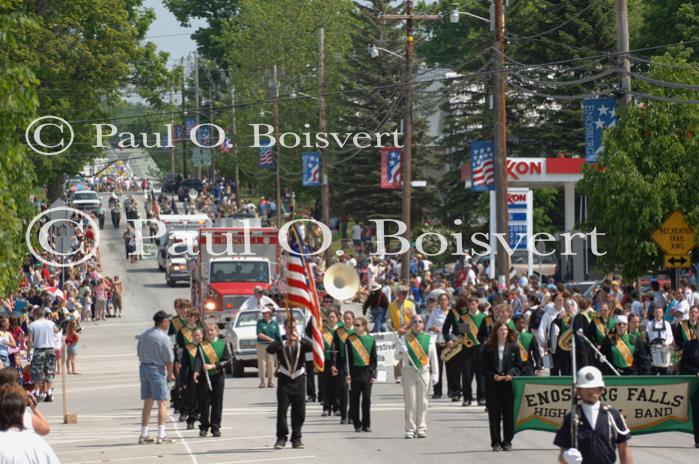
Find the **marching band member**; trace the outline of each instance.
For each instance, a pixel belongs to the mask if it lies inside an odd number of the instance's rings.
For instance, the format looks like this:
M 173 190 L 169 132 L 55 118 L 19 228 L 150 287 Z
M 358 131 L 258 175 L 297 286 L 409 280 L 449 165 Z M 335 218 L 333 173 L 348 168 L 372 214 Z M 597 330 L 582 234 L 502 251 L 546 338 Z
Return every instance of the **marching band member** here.
M 492 451 L 511 451 L 514 432 L 514 395 L 511 385 L 512 377 L 520 375 L 522 366 L 519 349 L 516 344 L 515 333 L 509 329 L 506 323 L 502 321 L 497 321 L 493 324 L 490 336 L 484 344 L 480 360 L 480 371 L 486 382 L 486 405 L 488 413 Z
M 582 367 L 594 364 L 595 356 L 594 350 L 590 346 L 583 337 L 578 335 L 578 331 L 582 330 L 583 334 L 592 342 L 595 338 L 595 328 L 594 321 L 596 314 L 589 300 L 582 297 L 578 303 L 579 309 L 578 313 L 574 316 L 572 324 L 576 339 L 576 359 L 578 367 Z
M 458 299 L 454 308 L 445 321 L 443 328 L 443 334 L 448 341 L 447 346 L 453 349 L 457 343 L 465 345 L 458 356 L 460 356 L 457 372 L 461 375 L 456 379 L 456 386 L 461 386 L 461 391 L 454 392 L 458 402 L 458 395 L 463 394 L 462 406 L 470 406 L 473 400 L 472 384 L 475 375 L 477 385 L 476 394 L 476 399 L 479 405 L 485 405 L 484 383 L 480 375 L 479 362 L 479 352 L 481 343 L 485 341 L 486 322 L 487 316 L 478 309 L 478 300 L 474 297 Z
M 200 384 L 199 406 L 200 410 L 200 437 L 205 437 L 210 427 L 213 437 L 220 437 L 223 400 L 223 394 L 225 387 L 225 367 L 233 360 L 227 344 L 224 340 L 219 338 L 219 330 L 216 322 L 208 321 L 205 324 L 206 340 L 199 344 L 199 355 L 196 360 L 193 377 L 194 382 Z
M 400 357 L 403 361 L 403 393 L 405 400 L 405 438 L 427 438 L 427 402 L 428 386 L 436 384 L 439 371 L 436 347 L 431 338 L 423 329 L 425 324 L 422 316 L 416 315 L 411 322 L 411 330 L 400 338 L 400 342 L 396 348 L 396 357 Z
M 567 414 L 561 427 L 557 432 L 553 443 L 560 448 L 559 464 L 615 464 L 618 450 L 620 464 L 631 464 L 632 460 L 630 448 L 627 443 L 631 436 L 623 417 L 619 411 L 607 405 L 602 405 L 600 400 L 605 386 L 601 372 L 593 366 L 585 366 L 577 372 L 577 393 L 582 400 L 582 404 L 576 407 L 578 425 L 576 437 L 577 445 L 572 442 L 571 425 L 571 413 Z
M 296 329 L 296 320 L 292 317 L 288 317 L 284 322 L 285 337 L 283 341 L 277 340 L 271 343 L 267 348 L 268 353 L 277 354 L 278 372 L 277 402 L 278 400 L 275 450 L 284 448 L 289 436 L 287 417 L 287 411 L 291 405 L 291 425 L 292 429 L 291 440 L 293 448 L 301 449 L 305 447 L 301 441 L 302 435 L 302 427 L 305 420 L 305 400 L 306 378 L 304 365 L 305 353 L 312 352 L 313 348 L 312 341 L 305 337 L 300 337 Z
M 183 387 L 182 391 L 184 400 L 184 408 L 182 413 L 186 415 L 187 427 L 188 431 L 195 428 L 195 422 L 199 420 L 200 414 L 198 401 L 199 393 L 199 386 L 194 383 L 194 376 L 197 358 L 199 357 L 199 347 L 204 338 L 202 327 L 196 327 L 192 332 L 192 341 L 184 347 L 182 363 L 180 369 L 180 373 L 183 383 Z
M 324 370 L 319 377 L 319 385 L 320 391 L 323 397 L 323 409 L 322 416 L 331 416 L 334 412 L 339 415 L 340 412 L 337 401 L 337 381 L 336 383 L 337 371 L 333 364 L 333 345 L 334 332 L 338 325 L 339 318 L 337 312 L 333 309 L 327 310 L 327 318 L 323 326 L 322 334 L 323 338 L 325 363 Z
M 427 397 L 428 393 L 428 386 L 436 384 L 439 371 L 436 347 L 428 334 L 424 332 L 424 320 L 422 315 L 416 315 L 411 322 L 411 331 L 402 336 L 396 350 L 396 356 L 403 359 L 403 387 L 405 403 L 405 439 L 427 437 L 427 429 L 426 418 L 428 403 Z
M 388 326 L 389 330 L 396 332 L 399 337 L 409 331 L 411 318 L 416 314 L 416 309 L 413 301 L 406 299 L 409 291 L 408 287 L 401 285 L 398 289 L 395 300 L 390 303 L 388 311 Z M 402 370 L 402 365 L 400 363 L 394 367 L 394 375 L 396 383 L 400 383 L 400 377 Z
M 181 411 L 184 407 L 180 392 L 182 387 L 179 374 L 180 360 L 182 357 L 181 349 L 178 348 L 176 341 L 178 333 L 187 323 L 187 313 L 189 308 L 185 304 L 185 299 L 177 297 L 174 301 L 174 308 L 177 314 L 171 318 L 168 333 L 173 344 L 174 354 L 174 373 L 176 378 L 174 387 L 171 391 L 171 402 L 175 413 L 180 413 L 180 418 L 183 418 Z
M 346 351 L 345 346 L 348 336 L 354 332 L 354 314 L 350 311 L 346 311 L 343 315 L 343 322 L 338 323 L 333 336 L 333 360 L 331 370 L 337 381 L 336 390 L 339 399 L 339 403 L 341 419 L 340 424 L 347 424 L 352 422 L 349 419 L 353 416 L 350 413 L 348 418 L 349 390 L 349 386 L 345 380 L 349 372 L 345 370 L 347 364 L 345 359 L 346 355 Z
M 540 375 L 543 368 L 543 363 L 537 341 L 533 334 L 528 329 L 528 322 L 525 315 L 519 315 L 514 318 L 517 328 L 517 344 L 520 352 L 520 356 L 522 363 L 521 375 L 528 376 Z
M 640 359 L 645 356 L 638 340 L 631 338 L 627 331 L 628 325 L 627 317 L 619 314 L 616 318 L 616 330 L 606 338 L 602 346 L 601 351 L 618 371 L 623 375 L 632 375 L 639 374 Z
M 450 307 L 450 297 L 445 293 L 439 295 L 437 308 L 430 314 L 425 329 L 434 339 L 435 343 L 438 360 L 438 381 L 433 387 L 432 399 L 438 399 L 442 397 L 443 387 L 442 383 L 444 367 L 444 362 L 442 358 L 442 353 L 446 345 L 442 331 L 443 325 L 449 313 Z M 448 379 L 447 383 L 450 387 L 452 383 Z
M 350 414 L 356 432 L 371 432 L 371 423 L 370 414 L 372 385 L 376 379 L 377 360 L 376 345 L 374 337 L 368 334 L 367 322 L 364 317 L 355 318 L 354 325 L 355 333 L 348 336 L 345 346 L 346 354 L 346 380 L 350 387 Z M 360 412 L 360 396 L 361 398 L 361 415 Z
M 653 319 L 647 322 L 646 327 L 646 331 L 648 343 L 652 354 L 654 347 L 663 347 L 668 349 L 674 345 L 674 336 L 670 323 L 664 319 L 664 308 L 660 306 L 653 309 Z M 654 375 L 660 374 L 663 375 L 667 373 L 667 368 L 653 365 L 650 372 Z
M 679 350 L 683 349 L 685 344 L 694 339 L 697 338 L 697 323 L 699 320 L 699 306 L 694 305 L 689 309 L 688 320 L 682 320 L 675 324 L 673 332 L 673 336 L 675 343 Z
M 690 375 L 699 376 L 699 339 L 695 338 L 685 344 L 679 366 L 680 375 Z M 699 448 L 699 414 L 693 414 L 693 423 L 695 448 Z M 692 400 L 692 411 L 699 411 L 699 389 L 697 389 Z
M 627 317 L 628 321 L 628 332 L 632 343 L 638 343 L 645 355 L 639 358 L 639 373 L 650 374 L 652 369 L 650 355 L 650 348 L 645 330 L 641 325 L 640 316 L 634 313 L 630 313 Z
M 593 340 L 599 348 L 602 346 L 609 333 L 615 326 L 610 325 L 612 321 L 609 305 L 606 303 L 600 303 L 598 317 L 593 322 L 595 330 L 595 337 Z

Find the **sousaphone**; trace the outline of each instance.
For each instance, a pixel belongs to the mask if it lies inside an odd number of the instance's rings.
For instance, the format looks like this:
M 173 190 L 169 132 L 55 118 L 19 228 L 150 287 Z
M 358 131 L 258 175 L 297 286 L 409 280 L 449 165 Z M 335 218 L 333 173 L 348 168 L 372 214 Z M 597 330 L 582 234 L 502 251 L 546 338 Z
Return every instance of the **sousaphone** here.
M 343 301 L 351 298 L 360 290 L 360 279 L 356 270 L 350 265 L 342 263 L 337 263 L 330 266 L 326 271 L 323 279 L 323 283 L 326 291 L 335 299 Z

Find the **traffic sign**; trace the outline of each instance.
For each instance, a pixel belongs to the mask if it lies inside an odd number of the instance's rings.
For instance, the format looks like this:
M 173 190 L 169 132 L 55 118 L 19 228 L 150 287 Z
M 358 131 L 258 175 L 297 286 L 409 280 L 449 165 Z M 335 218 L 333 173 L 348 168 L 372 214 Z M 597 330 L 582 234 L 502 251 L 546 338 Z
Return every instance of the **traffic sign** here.
M 690 268 L 692 263 L 691 262 L 691 257 L 688 255 L 668 255 L 664 255 L 663 264 L 664 268 L 668 269 L 679 268 Z
M 663 251 L 669 255 L 685 255 L 696 246 L 695 237 L 696 228 L 693 226 L 690 227 L 685 220 L 683 213 L 675 211 L 666 219 L 662 226 L 651 234 L 651 238 Z

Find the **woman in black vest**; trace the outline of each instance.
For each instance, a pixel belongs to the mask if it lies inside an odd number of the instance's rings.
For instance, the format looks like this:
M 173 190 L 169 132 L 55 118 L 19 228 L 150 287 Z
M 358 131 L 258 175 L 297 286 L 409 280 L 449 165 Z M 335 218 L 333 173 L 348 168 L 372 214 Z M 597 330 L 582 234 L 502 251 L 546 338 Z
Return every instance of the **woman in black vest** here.
M 514 397 L 511 384 L 512 377 L 520 375 L 522 364 L 514 332 L 510 330 L 504 322 L 498 321 L 493 324 L 492 329 L 483 349 L 480 361 L 481 372 L 486 384 L 486 404 L 488 412 L 492 451 L 512 451 L 512 446 L 511 442 L 514 434 Z M 501 440 L 501 422 L 503 435 Z

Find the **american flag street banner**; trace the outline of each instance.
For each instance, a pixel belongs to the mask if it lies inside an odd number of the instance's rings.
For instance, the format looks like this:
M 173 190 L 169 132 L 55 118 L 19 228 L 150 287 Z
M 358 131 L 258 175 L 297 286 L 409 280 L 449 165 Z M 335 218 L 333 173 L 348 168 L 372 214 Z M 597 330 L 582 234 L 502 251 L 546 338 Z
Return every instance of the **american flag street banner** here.
M 492 141 L 475 141 L 470 144 L 471 172 L 471 188 L 475 191 L 494 190 L 494 153 Z
M 400 148 L 392 147 L 384 147 L 381 151 L 380 189 L 398 189 L 402 188 L 402 153 Z
M 185 138 L 184 130 L 184 126 L 182 125 L 176 125 L 174 128 L 174 132 L 173 141 L 174 143 L 178 143 L 182 142 Z
M 313 359 L 315 369 L 321 373 L 324 369 L 324 349 L 322 333 L 322 321 L 320 315 L 320 308 L 312 270 L 306 258 L 310 253 L 300 238 L 299 233 L 294 223 L 288 230 L 288 236 L 291 253 L 286 257 L 287 275 L 287 297 L 289 304 L 293 307 L 302 307 L 312 315 L 310 320 L 313 346 Z
M 321 185 L 320 178 L 320 152 L 302 152 L 303 178 L 303 187 L 315 187 Z
M 212 131 L 210 126 L 201 126 L 197 131 L 197 138 L 198 142 L 202 145 L 208 145 L 210 144 L 211 134 Z
M 190 136 L 191 131 L 194 127 L 196 124 L 196 119 L 194 118 L 186 118 L 184 126 L 185 126 L 185 130 L 184 137 L 189 138 Z
M 616 113 L 616 108 L 617 102 L 615 98 L 603 98 L 599 99 L 585 99 L 583 103 L 584 107 L 585 150 L 586 162 L 596 162 L 600 154 L 603 150 L 602 139 L 603 130 L 607 128 L 615 127 L 618 120 Z
M 259 167 L 263 169 L 274 169 L 273 147 L 269 141 L 268 144 L 259 148 Z

